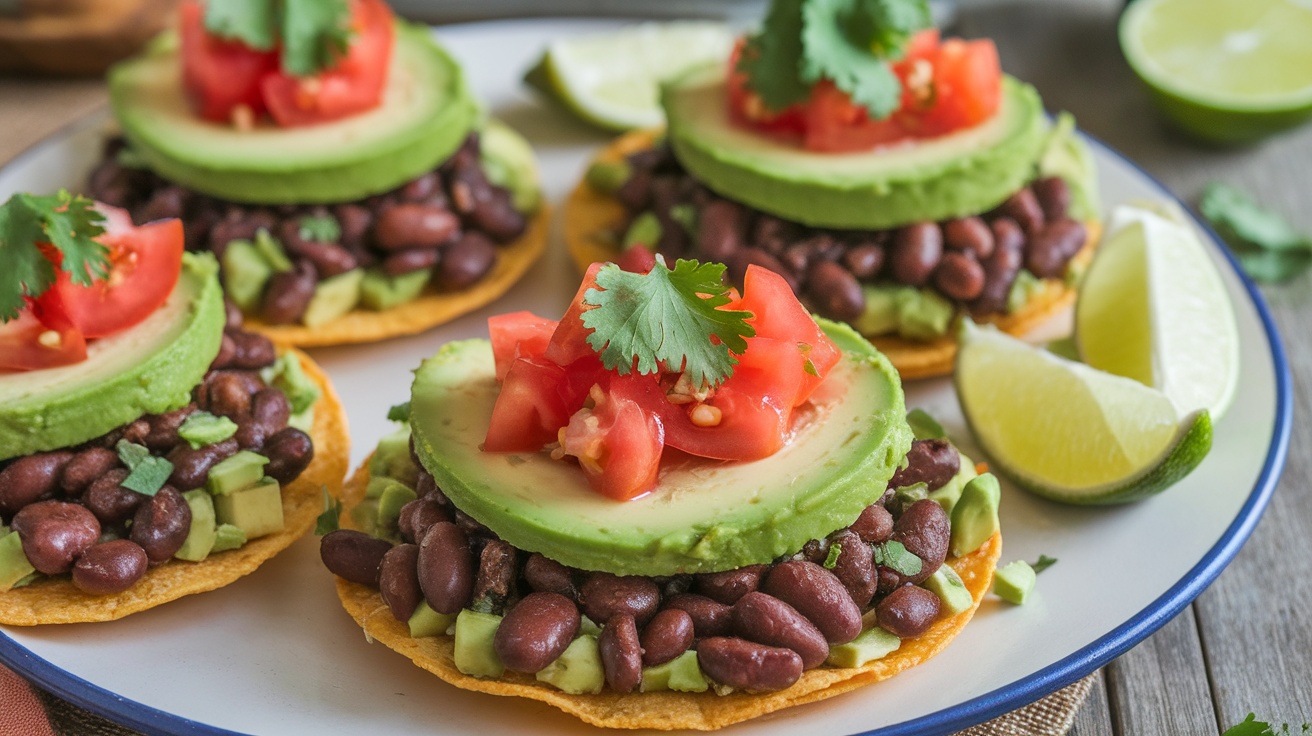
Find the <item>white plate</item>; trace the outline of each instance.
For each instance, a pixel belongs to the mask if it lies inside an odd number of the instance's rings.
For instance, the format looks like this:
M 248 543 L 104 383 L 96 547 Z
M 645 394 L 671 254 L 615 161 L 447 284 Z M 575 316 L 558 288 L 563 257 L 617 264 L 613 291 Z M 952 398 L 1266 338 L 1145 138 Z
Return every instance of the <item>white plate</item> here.
M 1006 487 L 1003 501 L 1004 561 L 1050 555 L 1060 561 L 1041 576 L 1034 598 L 1022 608 L 987 600 L 970 626 L 937 658 L 882 684 L 728 729 L 773 734 L 936 734 L 956 730 L 1025 704 L 1099 667 L 1168 621 L 1216 577 L 1254 527 L 1283 466 L 1291 416 L 1288 370 L 1271 321 L 1256 291 L 1218 246 L 1212 252 L 1235 304 L 1242 343 L 1242 379 L 1234 405 L 1215 429 L 1214 449 L 1195 473 L 1162 495 L 1128 507 L 1089 509 L 1053 505 Z M 466 692 L 447 686 L 381 645 L 371 645 L 340 607 L 313 539 L 304 539 L 254 574 L 224 589 L 191 597 L 114 623 L 3 629 L 0 660 L 75 703 L 148 732 L 312 734 L 407 733 L 558 734 L 590 730 L 573 718 L 534 702 Z M 524 133 L 540 153 L 548 195 L 557 202 L 575 182 L 589 153 L 607 140 L 533 97 L 517 80 L 550 38 L 615 25 L 612 21 L 499 21 L 443 28 L 438 35 L 464 63 L 474 87 L 493 113 Z M 334 379 L 350 417 L 356 464 L 388 428 L 384 411 L 408 397 L 409 371 L 446 340 L 485 335 L 486 316 L 526 308 L 550 316 L 561 315 L 579 280 L 562 249 L 556 246 L 525 283 L 490 308 L 419 336 L 373 345 L 312 351 Z M 44 191 L 79 185 L 98 152 L 100 125 L 86 120 L 37 145 L 0 171 L 0 199 L 17 190 Z M 1105 202 L 1172 195 L 1118 154 L 1093 142 Z M 939 379 L 908 387 L 908 405 L 928 408 L 971 451 L 950 383 Z

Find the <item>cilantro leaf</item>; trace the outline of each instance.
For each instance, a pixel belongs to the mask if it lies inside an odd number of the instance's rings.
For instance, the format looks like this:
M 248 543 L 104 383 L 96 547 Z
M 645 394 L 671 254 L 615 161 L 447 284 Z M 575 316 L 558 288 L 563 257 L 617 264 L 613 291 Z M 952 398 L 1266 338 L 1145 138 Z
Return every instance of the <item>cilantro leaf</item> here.
M 1031 567 L 1036 574 L 1040 573 L 1058 562 L 1056 558 L 1050 557 L 1044 554 L 1041 554 L 1036 562 L 1031 563 Z
M 849 95 L 854 103 L 866 108 L 872 119 L 883 119 L 897 109 L 901 100 L 901 84 L 885 60 L 898 54 L 913 28 L 906 27 L 914 24 L 918 14 L 902 10 L 900 6 L 909 4 L 907 0 L 808 0 L 803 9 L 801 79 L 810 85 L 827 78 Z M 876 48 L 884 55 L 876 55 Z
M 830 544 L 827 555 L 823 563 L 823 567 L 831 570 L 835 568 L 838 560 L 842 553 L 842 544 Z
M 322 536 L 340 528 L 340 516 L 342 509 L 342 500 L 334 498 L 330 495 L 326 486 L 322 486 L 321 491 L 323 499 L 324 511 L 316 518 L 315 536 Z
M 916 555 L 908 550 L 900 541 L 888 541 L 873 547 L 873 560 L 876 565 L 886 567 L 902 575 L 910 576 L 918 574 L 923 566 L 923 561 Z
M 225 0 L 205 3 L 204 26 L 213 35 L 221 38 L 239 41 L 253 49 L 267 51 L 273 49 L 277 40 L 278 18 L 275 0 Z
M 341 238 L 341 228 L 336 218 L 330 214 L 319 216 L 308 215 L 301 218 L 298 225 L 298 234 L 303 240 L 320 242 L 335 243 Z
M 761 31 L 748 39 L 741 53 L 736 69 L 745 74 L 747 88 L 758 95 L 768 109 L 779 111 L 808 99 L 811 87 L 800 77 L 800 66 L 803 53 L 802 36 L 804 0 L 775 0 L 771 5 Z
M 872 32 L 869 42 L 875 53 L 887 59 L 893 60 L 900 59 L 911 36 L 916 32 L 932 25 L 932 13 L 926 0 L 863 0 L 861 12 L 865 16 Z
M 109 273 L 108 249 L 91 239 L 105 232 L 100 224 L 105 219 L 93 206 L 93 201 L 86 197 L 70 195 L 65 189 L 54 195 L 42 196 L 15 194 L 0 207 L 0 323 L 16 318 L 25 305 L 24 297 L 37 298 L 52 286 L 56 277 L 56 266 L 37 244 L 48 243 L 58 252 L 59 267 L 69 273 L 73 283 L 89 286 L 94 279 L 104 279 Z
M 1295 277 L 1312 265 L 1312 238 L 1300 233 L 1278 214 L 1261 207 L 1243 192 L 1230 185 L 1214 182 L 1206 188 L 1200 200 L 1199 210 L 1235 254 L 1245 272 L 1252 278 L 1260 282 L 1280 282 Z
M 648 274 L 629 273 L 610 263 L 600 269 L 596 277 L 596 287 L 586 290 L 582 303 L 595 308 L 582 312 L 582 323 L 593 331 L 586 339 L 598 351 L 605 367 L 625 375 L 635 370 L 643 376 L 665 370 L 685 372 L 693 386 L 717 386 L 730 376 L 737 361 L 733 354 L 746 350 L 745 337 L 755 336 L 755 329 L 746 322 L 752 313 L 716 309 L 730 302 L 723 280 L 724 265 L 680 259 L 672 270 L 659 261 Z
M 349 20 L 350 14 L 346 0 L 283 0 L 282 30 L 283 42 L 281 58 L 282 69 L 287 73 L 298 76 L 308 76 L 332 66 L 347 50 L 350 38 Z
M 915 440 L 946 439 L 946 432 L 940 423 L 927 412 L 919 408 L 915 408 L 908 412 L 906 416 L 908 424 L 912 430 Z
M 129 475 L 120 482 L 123 487 L 146 496 L 154 496 L 165 485 L 173 470 L 173 465 L 169 460 L 151 455 L 146 447 L 120 439 L 115 448 L 121 460 L 129 469 Z
M 387 419 L 391 421 L 400 422 L 408 422 L 411 414 L 411 402 L 407 401 L 400 404 L 394 405 L 390 407 L 387 413 Z

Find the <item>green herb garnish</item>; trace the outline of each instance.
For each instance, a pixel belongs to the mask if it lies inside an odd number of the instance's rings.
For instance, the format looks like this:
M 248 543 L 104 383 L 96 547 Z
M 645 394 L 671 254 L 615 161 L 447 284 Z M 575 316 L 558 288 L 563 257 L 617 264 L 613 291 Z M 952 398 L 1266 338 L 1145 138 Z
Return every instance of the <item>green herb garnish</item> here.
M 827 569 L 834 569 L 842 552 L 842 544 L 830 544 L 826 558 L 822 565 Z
M 308 215 L 301 218 L 298 224 L 298 234 L 301 239 L 308 241 L 335 243 L 341 238 L 341 228 L 336 218 L 331 215 L 316 216 Z
M 900 106 L 901 84 L 887 63 L 901 57 L 910 35 L 932 23 L 926 0 L 774 0 L 761 31 L 747 40 L 737 69 L 747 75 L 747 85 L 769 109 L 778 111 L 808 99 L 812 85 L 826 79 L 850 96 L 853 102 L 865 108 L 873 120 L 885 118 Z
M 940 423 L 922 409 L 916 408 L 908 412 L 906 418 L 916 440 L 946 439 L 946 432 Z
M 350 38 L 350 8 L 345 0 L 215 0 L 206 4 L 204 23 L 207 30 L 216 37 L 238 41 L 256 50 L 269 51 L 281 44 L 281 67 L 284 72 L 297 76 L 310 76 L 331 67 L 348 49 Z
M 694 387 L 716 387 L 731 375 L 739 353 L 746 349 L 746 337 L 755 336 L 755 329 L 745 321 L 753 315 L 749 312 L 717 309 L 730 301 L 723 279 L 724 265 L 680 259 L 671 270 L 660 259 L 648 274 L 629 273 L 610 263 L 598 270 L 595 287 L 586 290 L 582 303 L 593 308 L 582 312 L 583 325 L 593 330 L 586 339 L 599 354 L 605 367 L 624 376 L 635 370 L 642 376 L 666 370 L 684 372 Z
M 238 425 L 229 418 L 222 416 L 217 416 L 205 411 L 196 411 L 186 417 L 178 430 L 179 437 L 187 441 L 193 450 L 228 439 L 236 433 Z
M 327 487 L 323 486 L 321 490 L 324 507 L 324 511 L 316 518 L 315 536 L 322 536 L 340 528 L 340 516 L 342 509 L 342 501 L 334 498 L 329 493 Z
M 107 278 L 110 270 L 109 249 L 92 239 L 104 233 L 104 215 L 93 208 L 93 200 L 61 190 L 58 194 L 46 196 L 15 194 L 0 207 L 0 323 L 15 319 L 26 305 L 25 298 L 38 298 L 55 283 L 58 268 L 68 273 L 73 283 L 89 287 L 94 280 Z M 58 266 L 38 244 L 49 244 L 58 254 Z
M 1030 564 L 1031 567 L 1036 574 L 1040 573 L 1059 561 L 1055 558 L 1042 554 L 1038 557 L 1038 561 Z
M 909 576 L 919 574 L 923 566 L 923 561 L 916 555 L 908 550 L 902 543 L 895 541 L 889 541 L 873 547 L 873 560 L 875 565 L 886 567 L 902 575 Z
M 388 420 L 398 422 L 409 422 L 411 411 L 411 402 L 407 401 L 400 404 L 394 405 L 390 407 L 387 413 Z
M 1297 231 L 1281 215 L 1261 207 L 1243 192 L 1231 185 L 1215 182 L 1207 187 L 1200 200 L 1199 207 L 1203 215 L 1236 255 L 1244 271 L 1252 278 L 1261 282 L 1278 282 L 1293 278 L 1312 265 L 1312 238 Z
M 166 483 L 173 470 L 173 464 L 164 458 L 151 455 L 147 447 L 120 439 L 116 445 L 116 450 L 120 459 L 129 469 L 129 475 L 119 484 L 123 487 L 146 496 L 154 496 Z

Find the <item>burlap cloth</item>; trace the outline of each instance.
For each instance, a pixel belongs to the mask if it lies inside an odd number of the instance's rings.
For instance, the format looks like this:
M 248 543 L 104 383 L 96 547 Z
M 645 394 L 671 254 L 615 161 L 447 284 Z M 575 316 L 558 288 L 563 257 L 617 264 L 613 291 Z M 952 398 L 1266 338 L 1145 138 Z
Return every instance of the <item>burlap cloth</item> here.
M 980 725 L 959 732 L 956 736 L 1063 736 L 1071 728 L 1077 712 L 1093 686 L 1096 673 L 1027 706 Z M 138 736 L 137 732 L 119 726 L 45 692 L 35 689 L 49 717 L 55 736 Z

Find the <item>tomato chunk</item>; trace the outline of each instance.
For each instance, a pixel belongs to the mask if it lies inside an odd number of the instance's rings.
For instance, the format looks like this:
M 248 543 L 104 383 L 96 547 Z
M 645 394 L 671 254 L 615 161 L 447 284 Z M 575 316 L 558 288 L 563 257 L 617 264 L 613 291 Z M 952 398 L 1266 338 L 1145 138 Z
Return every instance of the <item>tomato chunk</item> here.
M 239 42 L 213 37 L 204 27 L 204 8 L 195 0 L 188 0 L 179 7 L 183 86 L 194 108 L 202 118 L 217 122 L 231 122 L 236 107 L 245 106 L 255 117 L 263 114 L 266 109 L 260 86 L 261 80 L 268 74 L 276 71 L 279 63 L 277 50 L 258 51 Z
M 55 303 L 46 309 L 39 318 L 33 304 L 23 310 L 16 319 L 6 322 L 0 322 L 0 370 L 16 370 L 23 371 L 50 368 L 77 363 L 86 359 L 86 342 L 84 337 Z
M 504 381 L 511 364 L 517 357 L 542 357 L 557 327 L 558 322 L 543 318 L 526 311 L 489 317 L 488 324 L 495 362 L 498 381 Z
M 562 451 L 578 458 L 580 467 L 594 489 L 615 500 L 628 500 L 651 491 L 656 484 L 664 436 L 661 422 L 639 402 L 629 398 L 621 392 L 598 395 L 595 407 L 582 409 L 571 417 L 562 436 Z M 624 384 L 640 378 L 632 375 L 615 380 Z

